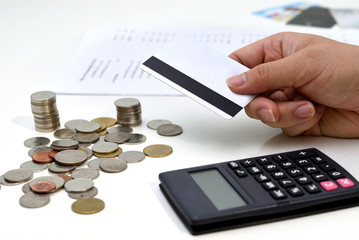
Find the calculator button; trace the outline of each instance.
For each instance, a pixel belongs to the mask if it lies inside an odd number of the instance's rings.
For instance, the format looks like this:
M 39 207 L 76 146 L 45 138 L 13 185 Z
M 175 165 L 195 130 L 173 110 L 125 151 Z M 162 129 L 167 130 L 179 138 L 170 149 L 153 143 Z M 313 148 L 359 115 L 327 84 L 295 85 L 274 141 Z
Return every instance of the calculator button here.
M 307 184 L 312 183 L 311 178 L 307 176 L 300 176 L 302 177 L 297 177 L 296 180 L 299 184 L 303 185 Z
M 262 157 L 258 159 L 257 158 L 257 162 L 262 165 L 268 164 L 272 162 L 271 161 L 268 157 Z
M 285 173 L 281 171 L 279 171 L 275 172 L 271 173 L 271 174 L 276 180 L 286 178 L 287 177 Z
M 283 161 L 288 159 L 284 156 L 285 155 L 280 154 L 276 154 L 278 155 L 273 155 L 272 158 L 276 161 L 278 162 Z
M 288 169 L 296 167 L 295 166 L 292 162 L 286 161 L 285 162 L 281 162 L 280 164 L 283 169 Z
M 349 188 L 354 186 L 354 181 L 353 183 L 350 179 L 346 178 L 340 178 L 342 179 L 338 179 L 336 180 L 339 185 L 344 188 Z
M 301 176 L 304 175 L 302 171 L 298 169 L 291 169 L 293 170 L 288 170 L 288 173 L 293 177 Z
M 258 182 L 262 183 L 263 182 L 269 181 L 270 180 L 269 177 L 263 174 L 258 174 L 254 176 Z
M 237 170 L 234 171 L 237 176 L 240 177 L 246 177 L 247 175 L 246 171 L 237 169 Z
M 248 171 L 249 172 L 253 175 L 257 174 L 262 173 L 262 170 L 255 166 L 251 167 L 250 167 L 247 169 Z
M 302 168 L 306 171 L 304 172 L 307 172 L 309 174 L 319 173 L 319 171 L 317 167 L 315 166 L 310 166 Z
M 282 179 L 284 180 L 280 180 L 278 181 L 282 187 L 286 187 L 284 188 L 295 186 L 294 182 L 292 180 L 288 179 Z
M 233 162 L 229 162 L 228 165 L 231 169 L 235 169 L 240 168 L 240 166 L 237 162 L 231 161 Z
M 336 169 L 332 166 L 332 165 L 324 163 L 325 164 L 320 164 L 319 167 L 324 171 L 332 171 Z
M 313 179 L 317 181 L 318 182 L 327 181 L 328 179 L 329 178 L 325 175 L 323 174 L 314 174 L 316 175 L 312 175 Z
M 288 152 L 288 156 L 292 159 L 295 159 L 311 157 L 316 155 L 316 152 L 313 150 L 300 150 L 302 151 L 297 151 L 289 153 Z
M 298 187 L 291 187 L 287 189 L 287 190 L 291 196 L 297 197 L 295 196 L 300 196 L 304 195 L 304 192 Z
M 338 187 L 334 182 L 330 181 L 325 181 L 320 183 L 321 187 L 327 191 L 333 191 L 338 189 Z
M 248 167 L 255 166 L 255 162 L 252 160 L 243 160 L 239 162 L 241 163 L 243 167 Z
M 278 186 L 277 185 L 270 181 L 269 182 L 265 182 L 261 185 L 267 190 L 279 189 L 278 188 Z
M 322 158 L 317 156 L 318 157 L 315 157 L 311 158 L 313 162 L 317 164 L 321 164 L 326 162 L 326 160 Z
M 302 167 L 306 166 L 311 165 L 311 162 L 307 159 L 300 159 L 295 161 L 298 165 Z
M 343 178 L 344 177 L 342 173 L 338 171 L 332 171 L 334 172 L 330 172 L 328 173 L 330 177 L 334 178 L 335 179 Z
M 280 190 L 279 189 L 275 190 L 274 190 L 269 193 L 271 194 L 273 198 L 278 199 L 282 199 L 287 197 L 287 195 Z
M 307 184 L 309 185 L 305 185 L 304 188 L 308 193 L 316 193 L 321 192 L 321 190 L 317 185 L 313 184 Z
M 269 165 L 265 165 L 263 166 L 266 171 L 271 172 L 278 170 L 278 167 L 276 165 L 272 164 L 267 164 Z

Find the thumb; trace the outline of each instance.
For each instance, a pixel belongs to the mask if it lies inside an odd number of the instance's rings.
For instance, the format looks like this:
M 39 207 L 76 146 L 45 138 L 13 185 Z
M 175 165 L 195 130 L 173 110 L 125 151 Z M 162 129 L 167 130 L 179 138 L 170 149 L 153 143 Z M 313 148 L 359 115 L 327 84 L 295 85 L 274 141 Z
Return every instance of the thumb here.
M 248 71 L 236 76 L 231 77 L 226 80 L 228 86 L 232 91 L 236 93 L 247 94 L 256 94 L 278 89 L 283 88 L 298 87 L 304 83 L 300 84 L 300 73 L 300 69 L 303 69 L 303 62 L 302 64 L 294 57 L 290 56 L 278 60 L 261 64 L 253 68 Z

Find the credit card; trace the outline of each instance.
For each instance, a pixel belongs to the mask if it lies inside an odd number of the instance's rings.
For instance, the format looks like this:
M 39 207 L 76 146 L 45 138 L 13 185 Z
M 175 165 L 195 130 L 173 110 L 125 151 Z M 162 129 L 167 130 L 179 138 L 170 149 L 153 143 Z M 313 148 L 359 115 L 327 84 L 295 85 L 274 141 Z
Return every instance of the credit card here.
M 248 70 L 248 68 L 216 50 L 193 39 L 187 38 L 179 38 L 168 43 L 162 48 L 143 63 L 140 68 L 179 91 L 225 118 L 230 120 L 249 103 L 254 97 L 254 95 L 244 95 L 233 93 L 228 87 L 225 80 L 233 76 L 238 75 Z

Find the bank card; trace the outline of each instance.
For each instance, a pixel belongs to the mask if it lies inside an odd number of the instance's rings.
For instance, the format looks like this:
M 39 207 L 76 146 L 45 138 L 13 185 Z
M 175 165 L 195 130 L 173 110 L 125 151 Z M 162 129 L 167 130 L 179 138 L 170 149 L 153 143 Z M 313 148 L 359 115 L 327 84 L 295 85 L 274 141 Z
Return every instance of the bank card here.
M 141 68 L 145 71 L 174 88 L 213 111 L 225 118 L 230 119 L 234 116 L 255 97 L 252 95 L 244 95 L 233 93 L 228 87 L 225 80 L 233 76 L 238 75 L 248 70 L 248 68 L 219 52 L 206 45 L 189 38 L 179 38 L 168 43 L 161 49 L 144 62 L 142 63 Z

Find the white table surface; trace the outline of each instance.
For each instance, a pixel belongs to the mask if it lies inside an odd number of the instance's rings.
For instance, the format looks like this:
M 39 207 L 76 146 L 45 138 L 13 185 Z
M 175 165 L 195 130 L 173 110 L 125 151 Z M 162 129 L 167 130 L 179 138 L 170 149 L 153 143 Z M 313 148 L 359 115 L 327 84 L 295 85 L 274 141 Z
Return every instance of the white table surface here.
M 21 186 L 1 186 L 0 195 L 0 239 L 186 239 L 194 238 L 186 229 L 160 192 L 158 174 L 164 171 L 311 147 L 316 147 L 334 159 L 359 179 L 359 139 L 341 139 L 321 137 L 286 137 L 280 130 L 270 128 L 258 121 L 250 119 L 242 112 L 230 121 L 224 119 L 186 97 L 152 97 L 134 96 L 141 100 L 143 124 L 133 130 L 147 136 L 147 142 L 137 145 L 122 145 L 123 150 L 141 150 L 150 144 L 163 143 L 173 147 L 173 154 L 164 158 L 147 158 L 142 162 L 129 165 L 126 171 L 115 174 L 101 173 L 95 184 L 99 191 L 98 197 L 105 201 L 106 207 L 102 212 L 91 215 L 80 215 L 71 211 L 71 204 L 75 201 L 63 190 L 52 195 L 49 205 L 36 209 L 27 209 L 19 206 L 19 199 L 22 195 Z M 251 15 L 253 11 L 281 4 L 288 1 L 254 1 L 243 3 L 239 1 L 187 1 L 133 1 L 110 0 L 94 1 L 39 1 L 0 0 L 0 78 L 2 91 L 0 96 L 1 112 L 0 123 L 2 136 L 0 140 L 1 151 L 0 170 L 1 174 L 18 167 L 29 159 L 23 141 L 31 137 L 46 136 L 55 141 L 52 133 L 35 132 L 29 97 L 34 91 L 49 90 L 52 81 L 70 58 L 78 45 L 83 34 L 91 27 L 114 26 L 125 24 L 150 24 L 163 26 L 234 28 L 253 29 L 270 28 L 289 29 L 283 24 Z M 356 238 L 358 233 L 359 207 L 322 214 L 198 236 L 202 239 L 274 239 L 283 238 L 302 239 L 307 236 L 311 239 L 335 239 Z M 89 120 L 103 116 L 117 117 L 114 102 L 119 96 L 57 95 L 57 105 L 62 126 L 68 120 L 80 118 Z M 155 118 L 166 118 L 182 126 L 184 133 L 175 137 L 164 137 L 147 128 L 145 123 Z M 315 1 L 329 7 L 359 7 L 358 1 L 334 1 Z M 49 174 L 45 172 L 36 173 L 35 177 Z

